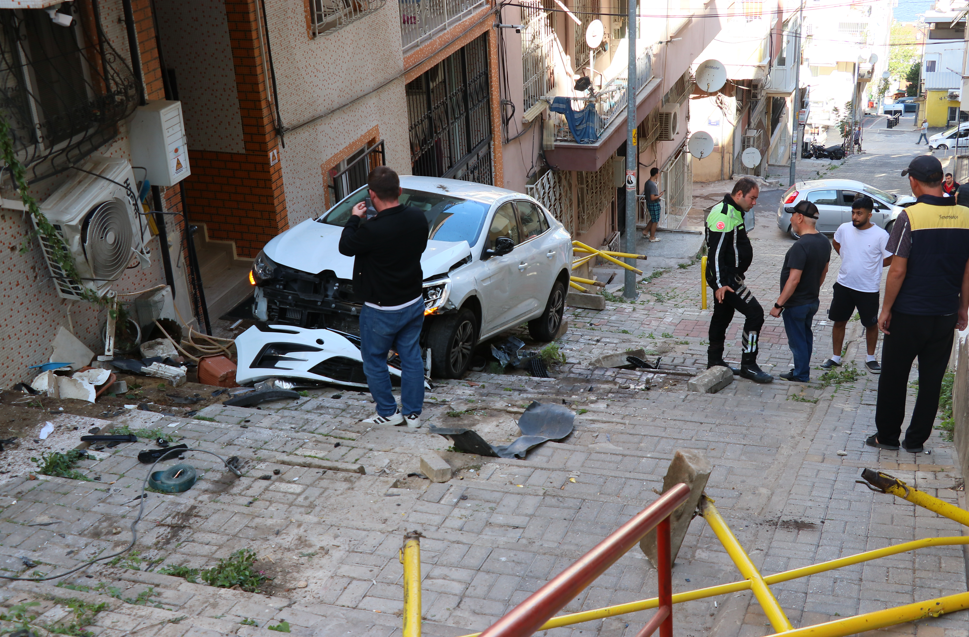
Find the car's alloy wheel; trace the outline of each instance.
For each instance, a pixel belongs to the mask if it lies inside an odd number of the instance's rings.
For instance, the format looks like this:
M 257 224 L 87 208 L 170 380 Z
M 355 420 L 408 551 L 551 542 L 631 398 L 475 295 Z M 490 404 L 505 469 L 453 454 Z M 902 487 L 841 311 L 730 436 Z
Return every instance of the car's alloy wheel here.
M 544 312 L 539 317 L 528 322 L 529 333 L 535 340 L 545 342 L 554 340 L 562 323 L 566 296 L 564 284 L 560 281 L 554 281 Z
M 947 145 L 943 144 L 941 144 L 932 149 L 930 146 L 930 150 L 940 150 L 944 151 L 948 149 Z
M 431 349 L 432 361 L 432 373 L 436 376 L 447 378 L 460 378 L 470 365 L 472 355 L 477 339 L 477 320 L 473 312 L 467 309 L 462 309 L 458 313 L 438 318 L 428 334 L 428 345 Z

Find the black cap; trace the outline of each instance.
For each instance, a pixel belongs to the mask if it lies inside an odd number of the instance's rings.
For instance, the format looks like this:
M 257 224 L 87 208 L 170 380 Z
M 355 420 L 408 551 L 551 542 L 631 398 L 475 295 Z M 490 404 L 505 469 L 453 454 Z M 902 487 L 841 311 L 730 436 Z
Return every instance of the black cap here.
M 931 183 L 940 182 L 943 177 L 943 170 L 940 162 L 936 157 L 925 155 L 914 158 L 906 169 L 901 172 L 901 176 L 910 176 L 920 182 L 927 183 Z
M 805 217 L 816 219 L 819 217 L 819 210 L 815 204 L 807 201 L 802 201 L 794 206 L 794 212 L 801 214 Z

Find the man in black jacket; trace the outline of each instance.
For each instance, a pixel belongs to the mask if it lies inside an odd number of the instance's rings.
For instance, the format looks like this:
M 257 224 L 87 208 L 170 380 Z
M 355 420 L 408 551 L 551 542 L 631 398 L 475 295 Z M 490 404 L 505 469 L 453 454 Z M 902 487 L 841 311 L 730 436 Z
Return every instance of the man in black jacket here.
M 364 421 L 371 424 L 419 427 L 424 394 L 424 377 L 419 342 L 424 317 L 423 278 L 420 261 L 426 246 L 430 228 L 422 211 L 399 204 L 401 189 L 398 175 L 388 167 L 377 167 L 368 176 L 368 193 L 378 214 L 362 225 L 367 209 L 363 202 L 357 204 L 343 231 L 339 245 L 340 254 L 354 257 L 353 286 L 356 299 L 363 303 L 360 316 L 361 352 L 369 389 L 377 407 L 377 415 Z M 392 348 L 401 359 L 401 409 L 393 397 L 387 359 Z
M 755 205 L 759 194 L 759 187 L 752 179 L 745 177 L 737 181 L 730 194 L 712 208 L 707 218 L 706 234 L 708 251 L 706 277 L 707 283 L 714 289 L 714 309 L 709 331 L 708 368 L 715 366 L 729 367 L 723 359 L 727 328 L 737 310 L 745 316 L 743 330 L 743 349 L 739 376 L 760 383 L 770 383 L 774 378 L 760 369 L 756 363 L 759 332 L 764 322 L 764 311 L 745 283 L 744 275 L 752 261 L 752 249 L 744 223 L 744 214 Z

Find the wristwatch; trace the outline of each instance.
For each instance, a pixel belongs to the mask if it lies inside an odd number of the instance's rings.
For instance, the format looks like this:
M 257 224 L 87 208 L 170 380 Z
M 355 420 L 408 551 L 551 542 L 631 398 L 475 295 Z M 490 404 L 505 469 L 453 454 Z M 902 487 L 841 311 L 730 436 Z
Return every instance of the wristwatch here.
M 776 309 L 783 309 L 784 307 L 783 305 L 779 305 L 779 304 L 775 302 L 774 307 Z

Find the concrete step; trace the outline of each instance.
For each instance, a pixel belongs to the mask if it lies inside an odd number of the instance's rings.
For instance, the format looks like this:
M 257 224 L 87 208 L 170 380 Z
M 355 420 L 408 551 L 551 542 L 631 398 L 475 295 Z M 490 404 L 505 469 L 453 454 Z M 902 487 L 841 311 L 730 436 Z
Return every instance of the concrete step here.
M 215 320 L 238 304 L 251 292 L 247 274 L 252 264 L 252 260 L 248 258 L 236 258 L 234 252 L 234 243 L 227 241 L 209 241 L 204 224 L 198 224 L 201 230 L 195 234 L 195 243 L 209 316 L 211 320 Z

